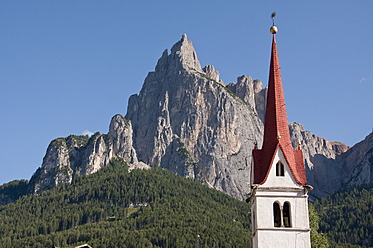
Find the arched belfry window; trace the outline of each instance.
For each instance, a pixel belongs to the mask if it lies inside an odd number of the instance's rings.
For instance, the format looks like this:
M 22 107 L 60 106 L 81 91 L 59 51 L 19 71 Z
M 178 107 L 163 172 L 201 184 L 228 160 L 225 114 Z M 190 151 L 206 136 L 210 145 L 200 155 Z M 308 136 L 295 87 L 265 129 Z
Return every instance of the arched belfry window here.
M 281 227 L 281 215 L 280 204 L 278 202 L 274 202 L 273 205 L 274 222 L 274 227 Z
M 291 219 L 290 204 L 289 202 L 285 202 L 283 206 L 283 218 L 284 226 L 287 227 L 291 227 Z
M 283 176 L 285 175 L 284 170 L 284 165 L 280 160 L 276 165 L 276 176 Z

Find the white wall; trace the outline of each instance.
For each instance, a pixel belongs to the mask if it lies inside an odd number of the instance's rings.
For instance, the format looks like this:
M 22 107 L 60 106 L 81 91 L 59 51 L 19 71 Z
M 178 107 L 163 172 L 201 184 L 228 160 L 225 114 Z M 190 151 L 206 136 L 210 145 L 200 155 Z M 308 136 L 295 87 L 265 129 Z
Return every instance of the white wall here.
M 259 246 L 255 246 L 253 247 L 266 248 L 304 248 L 311 247 L 310 242 L 310 237 L 309 232 L 290 231 L 286 232 L 264 231 L 258 232 L 258 238 L 255 243 Z
M 252 193 L 252 214 L 256 214 L 255 224 L 253 220 L 253 244 L 254 248 L 269 248 L 273 247 L 278 248 L 290 248 L 295 247 L 310 248 L 310 235 L 308 209 L 308 197 L 306 191 L 303 187 L 298 185 L 294 179 L 286 162 L 281 149 L 276 152 L 275 157 L 266 181 L 264 184 L 258 186 Z M 290 208 L 291 227 L 274 227 L 274 221 L 273 206 L 274 202 L 278 202 L 282 209 L 285 202 L 289 202 Z M 276 165 L 279 160 L 284 164 L 285 176 L 276 176 Z
M 266 181 L 262 186 L 265 187 L 299 187 L 299 186 L 295 180 L 286 161 L 282 151 L 280 147 L 276 153 L 275 157 Z M 276 176 L 276 164 L 280 161 L 284 164 L 285 172 L 285 176 Z

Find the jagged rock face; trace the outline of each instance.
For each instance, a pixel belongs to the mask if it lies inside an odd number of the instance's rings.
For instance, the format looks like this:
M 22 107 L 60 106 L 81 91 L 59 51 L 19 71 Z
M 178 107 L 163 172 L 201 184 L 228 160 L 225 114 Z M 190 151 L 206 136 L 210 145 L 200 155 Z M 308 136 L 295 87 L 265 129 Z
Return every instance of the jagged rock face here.
M 263 124 L 258 116 L 252 108 L 236 95 L 227 89 L 223 83 L 218 81 L 219 73 L 211 66 L 207 66 L 202 70 L 191 42 L 183 35 L 182 39 L 172 47 L 170 55 L 165 51 L 157 64 L 155 72 L 149 72 L 139 95 L 130 96 L 126 118 L 131 120 L 134 132 L 134 144 L 139 160 L 153 166 L 160 166 L 168 169 L 179 175 L 198 179 L 217 189 L 221 190 L 232 196 L 242 199 L 249 191 L 248 186 L 250 175 L 251 152 L 255 141 L 261 142 L 263 130 Z
M 357 187 L 363 185 L 368 185 L 373 183 L 373 132 L 362 141 L 355 145 L 349 150 L 345 153 L 340 156 L 343 163 L 342 168 L 343 166 L 342 174 L 344 179 L 343 184 L 348 188 Z
M 262 121 L 264 122 L 265 111 L 267 88 L 263 88 L 262 82 L 259 80 L 254 80 L 249 76 L 244 75 L 237 78 L 237 83 L 231 83 L 227 85 L 227 89 L 228 88 L 236 94 L 254 109 L 259 116 Z
M 110 123 L 109 130 L 109 134 L 112 139 L 113 143 L 113 148 L 115 153 L 118 157 L 122 158 L 126 161 L 130 162 L 132 164 L 137 164 L 138 162 L 136 152 L 134 148 L 133 148 L 132 125 L 130 121 L 125 119 L 121 115 L 117 114 L 112 119 Z
M 100 169 L 108 164 L 113 156 L 113 143 L 111 137 L 108 135 L 102 135 L 98 134 L 91 137 L 86 147 L 84 147 L 83 152 L 81 156 L 82 160 L 82 164 L 73 166 L 77 169 L 75 171 L 80 175 L 88 175 L 96 172 Z
M 204 72 L 206 76 L 212 79 L 217 82 L 220 82 L 219 81 L 220 73 L 216 70 L 215 70 L 214 66 L 210 65 L 208 65 L 203 68 L 203 72 Z M 221 84 L 223 82 L 221 81 L 220 81 Z
M 304 130 L 303 124 L 295 123 L 290 123 L 289 127 L 294 148 L 299 140 L 305 161 L 306 171 L 308 183 L 315 188 L 309 195 L 319 198 L 324 197 L 337 191 L 342 188 L 351 188 L 363 185 L 370 185 L 373 181 L 373 133 L 367 136 L 366 139 L 351 148 L 342 143 L 338 142 L 328 141 L 309 132 Z
M 53 140 L 47 148 L 47 152 L 43 160 L 42 168 L 41 166 L 34 175 L 35 177 L 30 180 L 30 184 L 32 188 L 33 193 L 39 193 L 44 190 L 52 188 L 62 183 L 71 183 L 73 171 L 72 170 L 70 164 L 69 148 L 73 148 L 74 144 L 70 147 L 67 146 L 66 139 L 62 138 L 58 138 L 60 139 Z
M 105 134 L 95 133 L 92 137 L 84 136 L 74 136 L 72 135 L 67 138 L 59 138 L 51 142 L 48 148 L 41 167 L 36 172 L 30 180 L 29 191 L 35 193 L 39 193 L 46 189 L 50 189 L 64 183 L 70 183 L 76 177 L 80 175 L 88 175 L 96 172 L 100 169 L 108 164 L 113 157 L 117 157 L 122 158 L 130 163 L 138 164 L 136 154 L 132 145 L 132 127 L 130 121 L 126 120 L 121 115 L 117 115 L 112 118 L 109 134 Z
M 289 123 L 290 134 L 293 147 L 296 148 L 299 140 L 305 163 L 307 180 L 308 184 L 313 186 L 314 190 L 309 194 L 318 198 L 326 196 L 341 188 L 342 184 L 341 165 L 338 156 L 349 149 L 349 147 L 342 143 L 328 141 L 305 130 L 303 125 L 296 123 Z

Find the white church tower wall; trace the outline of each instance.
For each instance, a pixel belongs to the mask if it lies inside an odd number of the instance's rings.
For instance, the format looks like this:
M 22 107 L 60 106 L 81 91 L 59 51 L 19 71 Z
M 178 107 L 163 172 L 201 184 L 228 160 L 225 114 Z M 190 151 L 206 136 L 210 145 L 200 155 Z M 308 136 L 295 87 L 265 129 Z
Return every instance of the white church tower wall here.
M 273 247 L 277 248 L 302 247 L 310 247 L 310 234 L 308 208 L 308 200 L 307 189 L 298 185 L 294 179 L 280 148 L 278 149 L 269 172 L 265 183 L 253 189 L 253 196 L 251 200 L 252 226 L 253 236 L 253 248 Z M 283 176 L 277 172 L 277 165 L 280 161 L 284 167 L 284 172 Z M 277 204 L 279 211 L 277 217 L 275 211 L 275 204 Z

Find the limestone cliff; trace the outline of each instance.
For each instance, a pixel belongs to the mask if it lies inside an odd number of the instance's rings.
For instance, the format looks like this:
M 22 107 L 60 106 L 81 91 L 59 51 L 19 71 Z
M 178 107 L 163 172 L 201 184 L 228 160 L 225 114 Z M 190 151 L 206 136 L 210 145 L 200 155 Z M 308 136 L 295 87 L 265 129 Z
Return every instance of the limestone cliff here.
M 263 88 L 262 81 L 255 79 L 255 80 L 249 76 L 243 75 L 237 78 L 237 83 L 231 83 L 226 86 L 253 108 L 259 116 L 262 121 L 264 122 L 265 111 L 267 88 Z
M 355 145 L 345 153 L 341 154 L 340 159 L 342 166 L 343 170 L 341 172 L 344 184 L 346 188 L 350 188 L 357 187 L 363 185 L 368 185 L 373 183 L 373 131 L 362 141 Z
M 328 141 L 309 132 L 304 129 L 303 125 L 296 123 L 289 124 L 293 146 L 296 147 L 296 142 L 300 142 L 305 161 L 306 171 L 308 183 L 315 188 L 311 193 L 312 196 L 319 198 L 326 196 L 333 193 L 342 188 L 346 189 L 373 183 L 373 132 L 362 141 L 355 145 L 351 148 L 342 143 L 338 142 Z
M 242 199 L 249 190 L 248 185 L 250 174 L 251 151 L 255 141 L 261 143 L 263 128 L 262 122 L 253 108 L 225 86 L 219 79 L 219 73 L 211 66 L 201 67 L 191 41 L 187 40 L 186 34 L 173 46 L 169 55 L 166 49 L 158 62 L 154 72 L 149 73 L 139 94 L 130 96 L 126 118 L 132 121 L 134 136 L 134 144 L 139 160 L 153 166 L 160 166 L 168 169 L 181 176 L 195 178 L 206 183 L 211 187 L 223 191 L 232 196 Z
M 108 164 L 113 157 L 119 157 L 132 164 L 138 163 L 135 151 L 132 146 L 132 127 L 130 121 L 126 120 L 121 115 L 117 115 L 112 118 L 109 130 L 109 134 L 104 134 L 96 133 L 89 138 L 86 136 L 77 136 L 71 135 L 66 138 L 59 138 L 52 141 L 48 147 L 41 167 L 34 174 L 30 181 L 29 190 L 34 193 L 39 193 L 44 190 L 52 188 L 63 183 L 70 183 L 75 178 L 80 175 L 85 175 L 92 174 Z
M 310 192 L 311 195 L 319 198 L 333 193 L 342 186 L 342 178 L 339 172 L 341 168 L 338 157 L 341 154 L 347 151 L 349 147 L 342 143 L 328 141 L 305 130 L 303 125 L 298 123 L 290 123 L 289 126 L 291 139 L 293 147 L 296 148 L 299 140 L 305 163 L 307 180 L 308 184 L 313 186 L 314 190 Z

